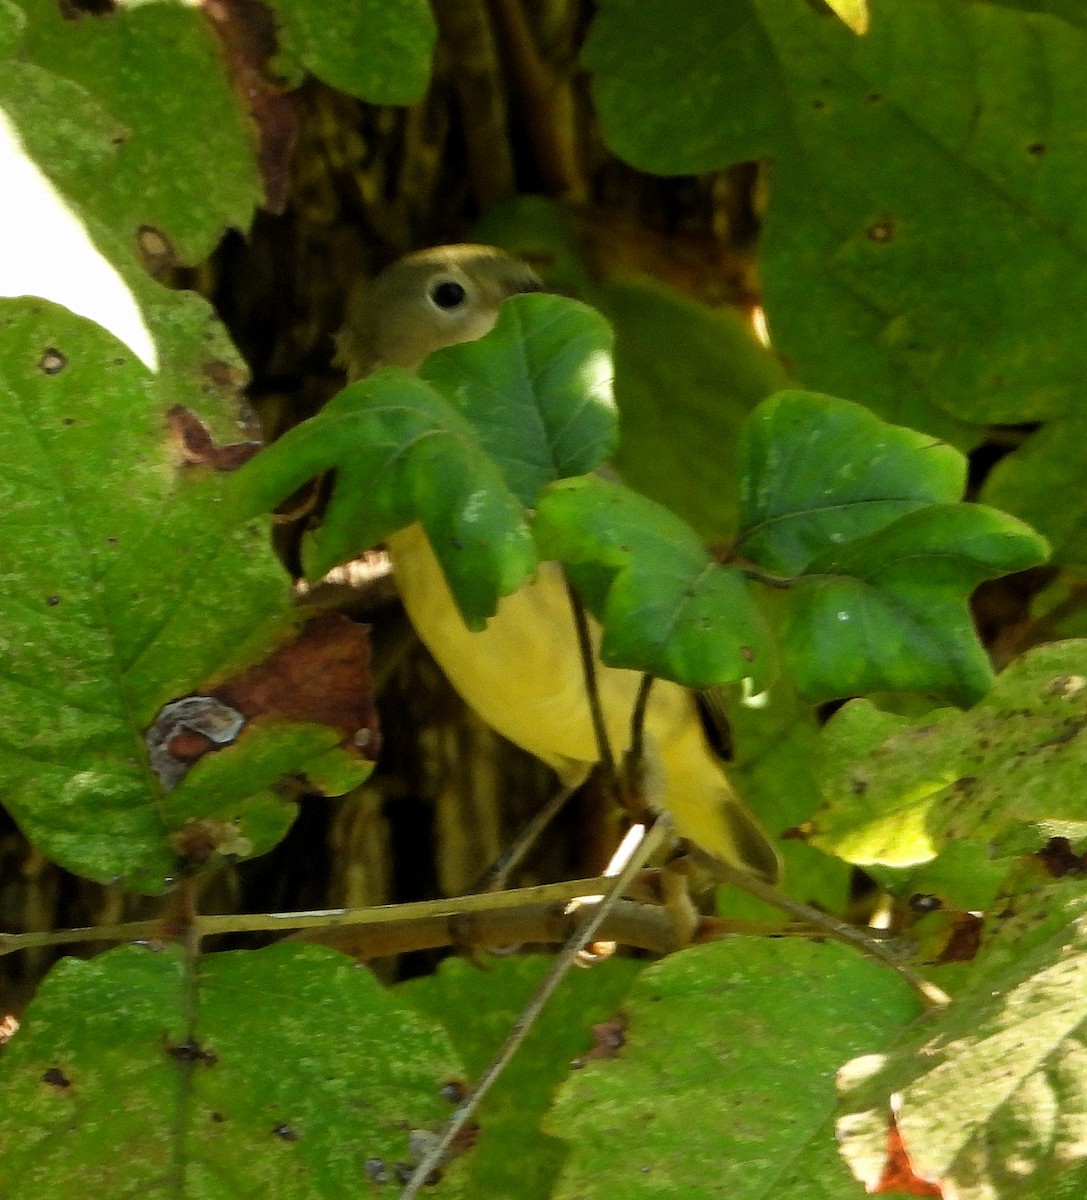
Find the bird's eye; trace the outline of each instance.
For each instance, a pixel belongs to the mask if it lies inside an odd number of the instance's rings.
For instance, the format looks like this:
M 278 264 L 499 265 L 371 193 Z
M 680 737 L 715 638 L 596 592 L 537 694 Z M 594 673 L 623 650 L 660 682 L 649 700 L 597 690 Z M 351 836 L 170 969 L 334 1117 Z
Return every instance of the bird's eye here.
M 438 307 L 445 310 L 455 309 L 463 303 L 467 294 L 466 289 L 459 283 L 453 280 L 445 279 L 431 285 L 428 294 L 431 301 Z

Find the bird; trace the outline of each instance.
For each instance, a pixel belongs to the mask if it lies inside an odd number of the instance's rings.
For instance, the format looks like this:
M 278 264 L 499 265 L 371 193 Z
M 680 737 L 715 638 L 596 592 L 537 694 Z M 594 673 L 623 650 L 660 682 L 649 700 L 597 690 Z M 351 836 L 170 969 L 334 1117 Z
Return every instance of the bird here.
M 418 522 L 389 536 L 386 542 L 398 591 L 414 629 L 461 697 L 492 728 L 551 767 L 566 787 L 580 786 L 600 760 L 573 605 L 561 565 L 542 562 L 533 578 L 498 601 L 497 610 L 482 630 L 470 630 L 464 622 L 423 527 Z M 416 251 L 386 267 L 348 309 L 345 327 L 337 339 L 338 356 L 352 382 L 388 365 L 414 370 L 435 350 L 485 336 L 494 326 L 504 301 L 518 294 L 543 290 L 539 278 L 529 266 L 496 247 L 462 244 Z M 677 832 L 720 859 L 772 883 L 777 880 L 781 863 L 772 842 L 739 796 L 705 734 L 695 694 L 672 681 L 655 679 L 649 691 L 644 720 L 645 791 L 671 813 Z M 642 680 L 641 673 L 608 665 L 599 660 L 601 627 L 589 616 L 596 684 L 609 743 L 617 762 L 631 749 L 633 714 Z

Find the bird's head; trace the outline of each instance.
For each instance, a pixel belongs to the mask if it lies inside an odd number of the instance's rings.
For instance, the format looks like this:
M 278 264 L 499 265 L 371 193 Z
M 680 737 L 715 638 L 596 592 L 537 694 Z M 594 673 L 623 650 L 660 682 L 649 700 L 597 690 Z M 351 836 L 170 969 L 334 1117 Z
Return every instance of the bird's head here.
M 446 346 L 474 340 L 486 334 L 494 325 L 503 302 L 515 294 L 542 290 L 542 283 L 530 267 L 494 247 L 466 244 L 432 248 L 408 255 L 383 270 L 349 308 L 345 326 L 337 339 L 338 354 L 352 380 L 383 366 L 418 367 L 429 353 Z

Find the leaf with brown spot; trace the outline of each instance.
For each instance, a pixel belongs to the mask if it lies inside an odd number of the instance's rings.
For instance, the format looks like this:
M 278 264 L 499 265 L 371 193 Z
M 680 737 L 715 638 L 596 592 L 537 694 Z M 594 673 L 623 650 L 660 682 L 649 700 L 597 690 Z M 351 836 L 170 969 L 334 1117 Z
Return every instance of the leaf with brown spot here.
M 591 1028 L 593 1043 L 586 1056 L 587 1059 L 607 1059 L 617 1057 L 626 1040 L 626 1019 L 621 1015 L 611 1020 L 594 1024 Z
M 342 743 L 357 748 L 366 759 L 376 760 L 381 745 L 370 671 L 370 648 L 365 628 L 337 614 L 325 614 L 306 623 L 293 641 L 275 650 L 267 659 L 225 682 L 210 688 L 209 692 L 251 719 L 263 716 L 286 721 L 320 723 L 340 731 Z
M 208 428 L 191 410 L 179 405 L 172 408 L 167 414 L 168 428 L 179 459 L 187 465 L 208 466 L 220 471 L 233 471 L 251 459 L 261 448 L 260 441 L 247 441 L 220 446 L 216 445 Z

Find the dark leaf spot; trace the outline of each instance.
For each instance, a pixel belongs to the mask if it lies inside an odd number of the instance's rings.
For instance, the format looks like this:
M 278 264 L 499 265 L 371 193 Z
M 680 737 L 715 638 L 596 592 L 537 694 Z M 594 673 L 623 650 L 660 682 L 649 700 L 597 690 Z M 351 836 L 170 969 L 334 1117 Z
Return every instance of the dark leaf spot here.
M 1068 839 L 1061 837 L 1051 839 L 1035 856 L 1049 875 L 1056 878 L 1072 876 L 1076 877 L 1087 874 L 1087 854 L 1081 856 L 1075 854 Z
M 592 1025 L 593 1044 L 588 1054 L 589 1059 L 608 1059 L 617 1057 L 619 1052 L 625 1044 L 626 1019 L 621 1016 L 608 1021 Z
M 41 1077 L 41 1081 L 49 1085 L 62 1090 L 69 1088 L 71 1085 L 71 1081 L 61 1069 L 56 1067 L 50 1067 L 43 1072 Z
M 96 16 L 100 17 L 112 14 L 117 8 L 116 0 L 61 0 L 58 6 L 61 16 L 66 20 L 74 21 L 86 16 Z
M 60 597 L 56 595 L 51 595 L 46 598 L 47 607 L 55 607 L 60 604 Z
M 1035 157 L 1043 157 L 1047 150 L 1046 144 L 1039 142 L 1035 142 L 1028 146 L 1027 149 L 1029 154 Z
M 171 409 L 167 415 L 168 429 L 179 449 L 181 461 L 185 465 L 208 466 L 216 470 L 233 471 L 255 456 L 261 447 L 259 442 L 249 441 L 217 446 L 206 426 L 191 410 L 179 405 Z
M 199 1062 L 210 1067 L 218 1064 L 218 1057 L 214 1052 L 203 1048 L 197 1042 L 190 1040 L 178 1043 L 174 1043 L 168 1039 L 164 1039 L 165 1052 L 180 1063 L 191 1065 Z
M 292 1142 L 298 1141 L 300 1136 L 298 1132 L 291 1126 L 287 1124 L 280 1124 L 273 1129 L 274 1135 L 285 1141 Z
M 956 914 L 953 919 L 951 932 L 937 961 L 941 963 L 960 962 L 968 962 L 974 959 L 980 945 L 982 924 L 980 919 L 968 913 Z

